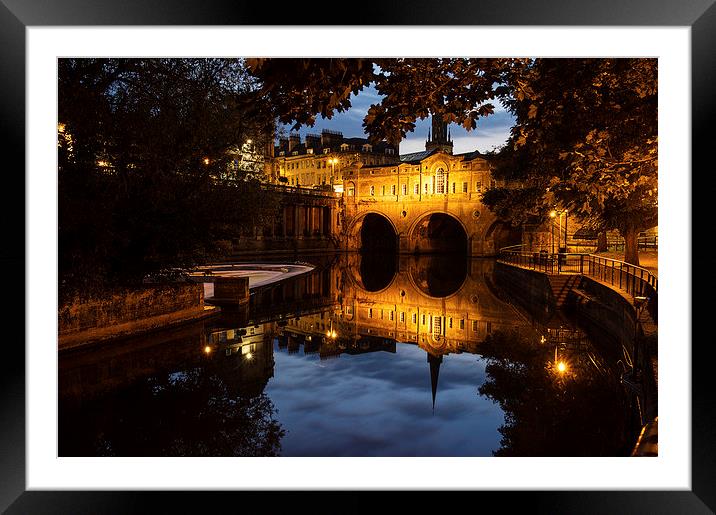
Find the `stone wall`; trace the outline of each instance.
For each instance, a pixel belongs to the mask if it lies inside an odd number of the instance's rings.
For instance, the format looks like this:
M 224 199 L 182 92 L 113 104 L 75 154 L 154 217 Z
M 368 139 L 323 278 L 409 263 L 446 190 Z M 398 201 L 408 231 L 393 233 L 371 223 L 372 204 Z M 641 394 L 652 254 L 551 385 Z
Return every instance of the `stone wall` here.
M 573 300 L 580 323 L 589 327 L 591 331 L 610 337 L 613 341 L 625 347 L 632 357 L 634 354 L 634 346 L 636 331 L 636 316 L 635 309 L 629 299 L 612 288 L 584 275 L 578 288 L 595 300 L 591 301 L 581 298 Z
M 503 264 L 498 262 L 495 266 L 494 274 L 497 285 L 504 290 L 513 298 L 529 313 L 539 321 L 549 319 L 556 309 L 556 302 L 548 276 L 543 273 Z
M 105 298 L 82 301 L 76 300 L 69 304 L 60 307 L 58 314 L 58 323 L 59 335 L 62 336 L 88 330 L 105 328 L 135 322 L 140 320 L 192 309 L 204 310 L 203 284 L 183 283 L 172 285 L 155 285 L 116 293 Z

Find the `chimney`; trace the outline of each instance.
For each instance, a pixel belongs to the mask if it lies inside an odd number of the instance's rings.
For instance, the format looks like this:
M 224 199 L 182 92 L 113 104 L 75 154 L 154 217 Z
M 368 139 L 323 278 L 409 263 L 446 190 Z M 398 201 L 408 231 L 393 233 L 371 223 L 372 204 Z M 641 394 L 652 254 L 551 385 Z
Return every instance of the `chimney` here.
M 289 152 L 293 151 L 294 149 L 300 145 L 301 141 L 300 134 L 296 133 L 297 134 L 292 134 L 289 136 L 288 149 Z
M 310 148 L 314 149 L 314 151 L 318 149 L 321 145 L 321 134 L 312 134 L 308 133 L 310 134 L 306 134 L 305 140 L 306 148 Z

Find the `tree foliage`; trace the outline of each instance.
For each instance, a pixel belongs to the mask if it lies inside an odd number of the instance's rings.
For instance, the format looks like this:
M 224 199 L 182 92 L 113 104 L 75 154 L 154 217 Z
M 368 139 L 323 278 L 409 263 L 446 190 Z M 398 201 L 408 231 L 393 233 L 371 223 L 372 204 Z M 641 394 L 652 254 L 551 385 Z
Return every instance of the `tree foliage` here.
M 654 226 L 657 221 L 657 144 L 657 61 L 653 59 L 591 59 L 537 59 L 531 62 L 520 62 L 511 67 L 507 80 L 510 91 L 504 102 L 517 119 L 508 142 L 497 161 L 497 175 L 521 182 L 541 195 L 524 196 L 522 204 L 505 194 L 493 193 L 485 196 L 485 202 L 495 210 L 510 214 L 515 218 L 524 217 L 526 213 L 542 218 L 554 207 L 566 209 L 591 228 L 598 231 L 617 229 L 626 239 L 626 261 L 638 264 L 636 237 L 638 232 Z
M 506 92 L 505 75 L 513 59 L 423 58 L 388 58 L 290 59 L 248 59 L 248 64 L 252 72 L 262 85 L 261 91 L 268 97 L 280 122 L 293 124 L 294 130 L 303 125 L 313 126 L 317 114 L 330 119 L 335 112 L 343 112 L 351 107 L 350 97 L 372 83 L 381 97 L 380 101 L 372 105 L 364 118 L 363 127 L 373 142 L 384 139 L 395 144 L 415 129 L 415 122 L 431 115 L 441 116 L 444 121 L 459 124 L 469 130 L 476 129 L 478 118 L 494 113 L 494 105 L 489 102 Z
M 231 163 L 226 151 L 248 139 L 271 138 L 273 122 L 256 91 L 255 82 L 237 59 L 60 59 L 59 64 L 58 174 L 59 190 L 59 253 L 61 293 L 139 282 L 148 274 L 195 263 L 213 254 L 215 240 L 238 235 L 254 223 L 272 215 L 276 205 L 261 190 L 257 181 L 227 181 L 221 179 Z

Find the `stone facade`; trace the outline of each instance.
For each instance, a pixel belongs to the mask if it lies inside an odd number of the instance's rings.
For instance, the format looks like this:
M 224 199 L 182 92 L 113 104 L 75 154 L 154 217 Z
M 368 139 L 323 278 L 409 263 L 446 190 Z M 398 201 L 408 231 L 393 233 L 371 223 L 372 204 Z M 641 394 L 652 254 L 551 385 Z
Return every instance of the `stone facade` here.
M 361 229 L 366 216 L 370 214 L 378 215 L 389 221 L 397 237 L 397 247 L 401 253 L 410 253 L 435 251 L 437 242 L 425 236 L 427 227 L 432 220 L 432 215 L 441 214 L 447 215 L 461 227 L 467 239 L 468 254 L 475 256 L 486 256 L 493 255 L 510 240 L 509 225 L 497 219 L 481 201 L 481 195 L 488 188 L 498 184 L 492 177 L 489 161 L 477 152 L 456 155 L 452 155 L 440 149 L 403 155 L 399 163 L 391 165 L 367 165 L 357 164 L 343 171 L 343 196 L 344 204 L 342 237 L 343 249 L 356 250 L 362 247 Z
M 341 184 L 340 176 L 344 168 L 359 163 L 374 165 L 397 162 L 398 156 L 396 148 L 384 142 L 373 145 L 364 138 L 344 138 L 342 133 L 325 130 L 320 134 L 308 134 L 303 142 L 297 133 L 279 140 L 279 145 L 274 148 L 273 170 L 275 175 L 274 180 L 278 181 L 280 176 L 283 183 L 289 186 L 314 187 L 319 188 L 323 185 L 330 192 L 332 186 Z

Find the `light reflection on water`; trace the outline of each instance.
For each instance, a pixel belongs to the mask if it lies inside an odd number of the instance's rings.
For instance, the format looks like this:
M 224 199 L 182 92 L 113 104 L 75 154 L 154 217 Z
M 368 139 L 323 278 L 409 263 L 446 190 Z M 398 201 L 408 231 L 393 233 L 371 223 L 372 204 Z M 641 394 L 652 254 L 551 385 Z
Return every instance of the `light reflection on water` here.
M 314 271 L 255 291 L 248 311 L 226 314 L 214 320 L 63 355 L 60 359 L 60 455 L 142 456 L 180 455 L 382 456 L 603 455 L 626 455 L 632 442 L 629 403 L 613 376 L 609 359 L 602 358 L 583 333 L 560 318 L 561 328 L 523 318 L 508 302 L 508 298 L 494 283 L 492 260 L 439 256 L 387 258 L 354 254 L 318 260 Z M 557 377 L 551 365 L 556 351 L 570 363 L 570 375 Z

